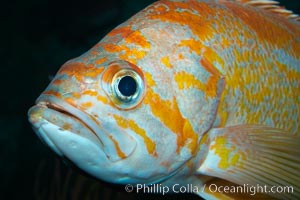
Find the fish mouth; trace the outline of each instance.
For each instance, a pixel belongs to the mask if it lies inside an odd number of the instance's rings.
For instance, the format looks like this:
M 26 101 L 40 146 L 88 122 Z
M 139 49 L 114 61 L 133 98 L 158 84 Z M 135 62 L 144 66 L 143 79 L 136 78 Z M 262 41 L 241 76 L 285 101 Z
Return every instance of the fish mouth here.
M 77 110 L 77 114 L 75 114 L 76 112 L 76 108 L 68 109 L 70 107 L 66 106 L 66 107 L 61 106 L 49 101 L 39 101 L 36 106 L 41 107 L 43 107 L 49 110 L 51 110 L 64 116 L 69 119 L 72 119 L 75 123 L 79 123 L 80 124 L 84 127 L 97 138 L 97 142 L 103 147 L 103 145 L 102 141 L 98 138 L 97 134 L 93 128 L 86 122 L 87 120 L 87 116 L 83 116 L 82 112 L 81 115 L 80 113 L 81 117 L 79 117 L 78 112 Z M 80 134 L 81 133 L 77 131 L 79 130 L 73 129 L 72 132 Z M 67 127 L 61 127 L 62 129 Z M 70 128 L 69 126 L 68 128 Z
M 81 139 L 87 140 L 100 148 L 106 155 L 107 159 L 113 161 L 117 161 L 125 158 L 132 154 L 136 146 L 136 142 L 133 138 L 126 134 L 120 133 L 110 133 L 106 132 L 99 122 L 94 117 L 63 100 L 51 95 L 45 95 L 43 94 L 37 99 L 36 104 L 28 111 L 29 119 L 33 126 L 35 131 L 40 138 L 51 147 L 54 151 L 60 155 L 62 155 L 61 149 L 66 148 L 63 144 L 57 145 L 59 139 L 52 139 L 64 132 L 68 132 L 67 138 L 71 134 L 76 135 L 80 137 L 77 142 L 81 143 Z M 120 156 L 120 149 L 122 152 L 123 157 Z

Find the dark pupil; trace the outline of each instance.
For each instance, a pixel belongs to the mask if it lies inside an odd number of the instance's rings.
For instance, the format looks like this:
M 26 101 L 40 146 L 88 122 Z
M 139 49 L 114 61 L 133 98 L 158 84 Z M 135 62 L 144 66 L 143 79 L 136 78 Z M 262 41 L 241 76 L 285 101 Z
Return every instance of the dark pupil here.
M 135 94 L 137 88 L 137 84 L 135 80 L 135 79 L 130 76 L 124 76 L 124 78 L 123 76 L 119 82 L 118 88 L 122 95 L 127 96 L 133 96 L 131 95 Z

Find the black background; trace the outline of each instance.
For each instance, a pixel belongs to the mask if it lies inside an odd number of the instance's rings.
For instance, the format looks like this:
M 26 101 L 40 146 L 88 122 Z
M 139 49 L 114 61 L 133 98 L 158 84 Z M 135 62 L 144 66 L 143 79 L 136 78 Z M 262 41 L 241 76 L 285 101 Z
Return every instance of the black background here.
M 13 1 L 2 1 L 0 5 L 0 73 L 1 77 L 0 100 L 0 199 L 108 199 L 192 199 L 200 199 L 192 195 L 174 195 L 168 196 L 127 194 L 121 186 L 116 186 L 100 182 L 82 175 L 62 162 L 40 142 L 32 130 L 27 120 L 27 109 L 33 105 L 34 101 L 47 85 L 52 77 L 64 62 L 80 55 L 97 43 L 102 37 L 117 25 L 124 21 L 137 12 L 154 1 L 150 0 L 80 0 L 17 0 Z M 300 0 L 281 0 L 283 5 L 299 14 Z

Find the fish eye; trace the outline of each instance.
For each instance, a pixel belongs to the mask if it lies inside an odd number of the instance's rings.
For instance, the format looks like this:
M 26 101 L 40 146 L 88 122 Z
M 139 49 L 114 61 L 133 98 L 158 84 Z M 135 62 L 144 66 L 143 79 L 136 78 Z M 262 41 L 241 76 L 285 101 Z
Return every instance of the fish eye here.
M 134 101 L 139 95 L 139 93 L 142 88 L 138 86 L 140 86 L 143 84 L 139 76 L 134 70 L 130 69 L 122 69 L 115 74 L 112 81 L 112 91 L 115 98 L 124 103 L 130 103 L 130 101 Z
M 134 77 L 130 76 L 126 75 L 128 76 L 121 77 L 119 80 L 118 84 L 118 88 L 117 92 L 120 97 L 129 97 L 135 94 L 137 90 L 137 83 Z
M 102 86 L 104 90 L 111 100 L 118 108 L 123 109 L 130 109 L 137 106 L 142 100 L 145 92 L 145 88 L 144 77 L 142 72 L 139 68 L 132 64 L 126 61 L 116 61 L 111 63 L 105 71 L 102 78 Z

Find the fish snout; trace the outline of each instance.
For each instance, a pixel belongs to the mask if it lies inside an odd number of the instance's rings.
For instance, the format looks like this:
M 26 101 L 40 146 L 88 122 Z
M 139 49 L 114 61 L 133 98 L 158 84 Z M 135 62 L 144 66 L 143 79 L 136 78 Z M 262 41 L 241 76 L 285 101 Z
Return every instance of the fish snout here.
M 29 121 L 32 125 L 34 130 L 42 141 L 60 156 L 64 155 L 72 149 L 74 154 L 81 154 L 82 148 L 79 146 L 89 143 L 97 146 L 98 150 L 103 152 L 99 154 L 104 154 L 107 160 L 114 162 L 127 158 L 133 153 L 137 145 L 136 140 L 131 136 L 125 133 L 111 132 L 105 131 L 100 122 L 98 121 L 87 113 L 73 106 L 54 96 L 48 95 L 41 95 L 38 99 L 36 105 L 29 109 L 28 113 Z M 76 148 L 78 152 L 75 151 Z

